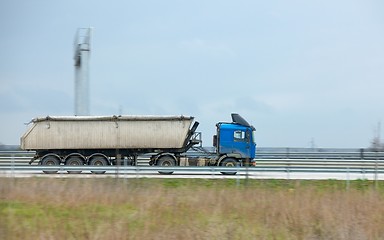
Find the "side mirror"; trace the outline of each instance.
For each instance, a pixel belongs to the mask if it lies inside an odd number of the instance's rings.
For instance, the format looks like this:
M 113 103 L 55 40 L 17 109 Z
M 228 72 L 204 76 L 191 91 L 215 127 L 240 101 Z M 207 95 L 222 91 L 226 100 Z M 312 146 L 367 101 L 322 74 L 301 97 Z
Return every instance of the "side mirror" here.
M 214 135 L 213 138 L 213 146 L 216 147 L 217 147 L 218 143 L 217 145 L 217 135 Z

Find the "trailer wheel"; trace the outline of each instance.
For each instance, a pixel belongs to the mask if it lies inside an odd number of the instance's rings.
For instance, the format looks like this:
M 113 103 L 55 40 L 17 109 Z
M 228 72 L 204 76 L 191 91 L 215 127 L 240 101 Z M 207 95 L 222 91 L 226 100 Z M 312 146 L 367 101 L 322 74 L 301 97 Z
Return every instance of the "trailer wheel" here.
M 58 166 L 60 165 L 60 161 L 57 157 L 53 156 L 45 156 L 41 161 L 41 165 L 44 166 Z M 44 173 L 49 174 L 54 174 L 58 172 L 59 171 L 43 171 Z
M 108 162 L 104 157 L 100 156 L 96 156 L 94 157 L 90 160 L 89 165 L 94 166 L 107 166 L 108 164 Z M 94 174 L 103 174 L 107 171 L 90 171 Z
M 175 159 L 170 156 L 162 156 L 164 157 L 160 157 L 157 161 L 157 166 L 162 167 L 172 167 L 176 165 Z M 157 171 L 161 174 L 171 174 L 174 172 L 172 171 Z
M 220 165 L 224 167 L 237 167 L 239 163 L 238 162 L 236 159 L 232 158 L 226 158 L 222 161 L 221 161 Z M 227 172 L 220 172 L 224 175 L 234 175 L 238 173 L 235 171 L 227 171 L 229 172 L 225 171 Z
M 65 164 L 69 166 L 79 166 L 84 165 L 84 163 L 82 159 L 78 156 L 71 156 L 66 162 Z M 70 174 L 78 174 L 82 172 L 81 170 L 79 171 L 66 171 Z

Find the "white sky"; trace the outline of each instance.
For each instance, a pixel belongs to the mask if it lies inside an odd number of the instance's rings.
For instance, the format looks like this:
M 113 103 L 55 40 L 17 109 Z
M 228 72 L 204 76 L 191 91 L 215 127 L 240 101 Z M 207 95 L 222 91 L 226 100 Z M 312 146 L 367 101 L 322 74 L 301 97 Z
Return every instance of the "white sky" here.
M 74 80 L 73 39 L 78 27 L 94 27 L 90 68 L 91 115 L 129 114 L 192 115 L 201 123 L 199 130 L 203 132 L 205 146 L 211 146 L 211 136 L 215 131 L 215 122 L 230 121 L 230 113 L 238 112 L 257 128 L 257 142 L 259 147 L 310 147 L 313 140 L 316 147 L 369 147 L 379 121 L 384 119 L 384 1 L 364 0 L 315 1 L 295 0 L 291 1 L 279 0 L 265 1 L 247 0 L 231 1 L 227 0 L 165 1 L 100 1 L 2 0 L 0 6 L 0 142 L 4 144 L 19 144 L 19 138 L 26 129 L 25 123 L 37 116 L 74 114 Z

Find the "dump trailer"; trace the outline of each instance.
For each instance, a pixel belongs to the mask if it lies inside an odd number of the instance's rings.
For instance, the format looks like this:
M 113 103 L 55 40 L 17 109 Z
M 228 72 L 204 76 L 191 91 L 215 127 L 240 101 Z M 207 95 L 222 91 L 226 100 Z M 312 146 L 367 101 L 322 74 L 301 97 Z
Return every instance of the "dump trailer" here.
M 146 154 L 150 156 L 149 165 L 165 166 L 180 166 L 181 160 L 187 158 L 187 151 L 201 142 L 196 131 L 199 124 L 192 116 L 48 116 L 33 119 L 28 128 L 21 138 L 21 146 L 23 150 L 35 151 L 35 156 L 31 159 L 30 164 L 39 159 L 39 165 L 53 166 L 58 165 L 91 165 L 95 166 L 118 165 L 126 164 L 135 166 L 139 155 Z M 255 157 L 254 128 L 238 114 L 232 114 L 232 123 L 220 122 L 216 124 L 217 133 L 214 137 L 214 145 L 216 149 L 215 156 L 207 156 L 206 165 L 225 166 L 235 166 L 247 164 Z M 93 171 L 93 173 L 104 173 L 104 171 Z M 54 173 L 58 171 L 44 171 L 48 173 Z M 69 173 L 78 173 L 81 171 L 73 171 Z

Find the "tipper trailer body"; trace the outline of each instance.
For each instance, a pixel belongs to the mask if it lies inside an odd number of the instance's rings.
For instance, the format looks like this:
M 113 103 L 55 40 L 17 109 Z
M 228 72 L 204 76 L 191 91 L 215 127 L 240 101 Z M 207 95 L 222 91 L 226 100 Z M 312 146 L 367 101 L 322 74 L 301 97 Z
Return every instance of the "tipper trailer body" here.
M 29 128 L 21 138 L 21 149 L 35 151 L 36 153 L 30 163 L 37 159 L 41 165 L 95 165 L 99 166 L 110 165 L 119 165 L 124 161 L 130 165 L 137 165 L 137 157 L 142 154 L 150 154 L 149 164 L 160 166 L 179 166 L 182 158 L 186 158 L 188 150 L 201 142 L 196 131 L 199 124 L 192 116 L 80 116 L 57 117 L 50 116 L 46 117 L 33 119 Z M 254 127 L 237 114 L 232 114 L 232 123 L 216 123 L 217 133 L 214 137 L 214 145 L 216 149 L 215 155 L 207 154 L 205 165 L 214 166 L 240 166 L 251 162 L 255 156 Z

